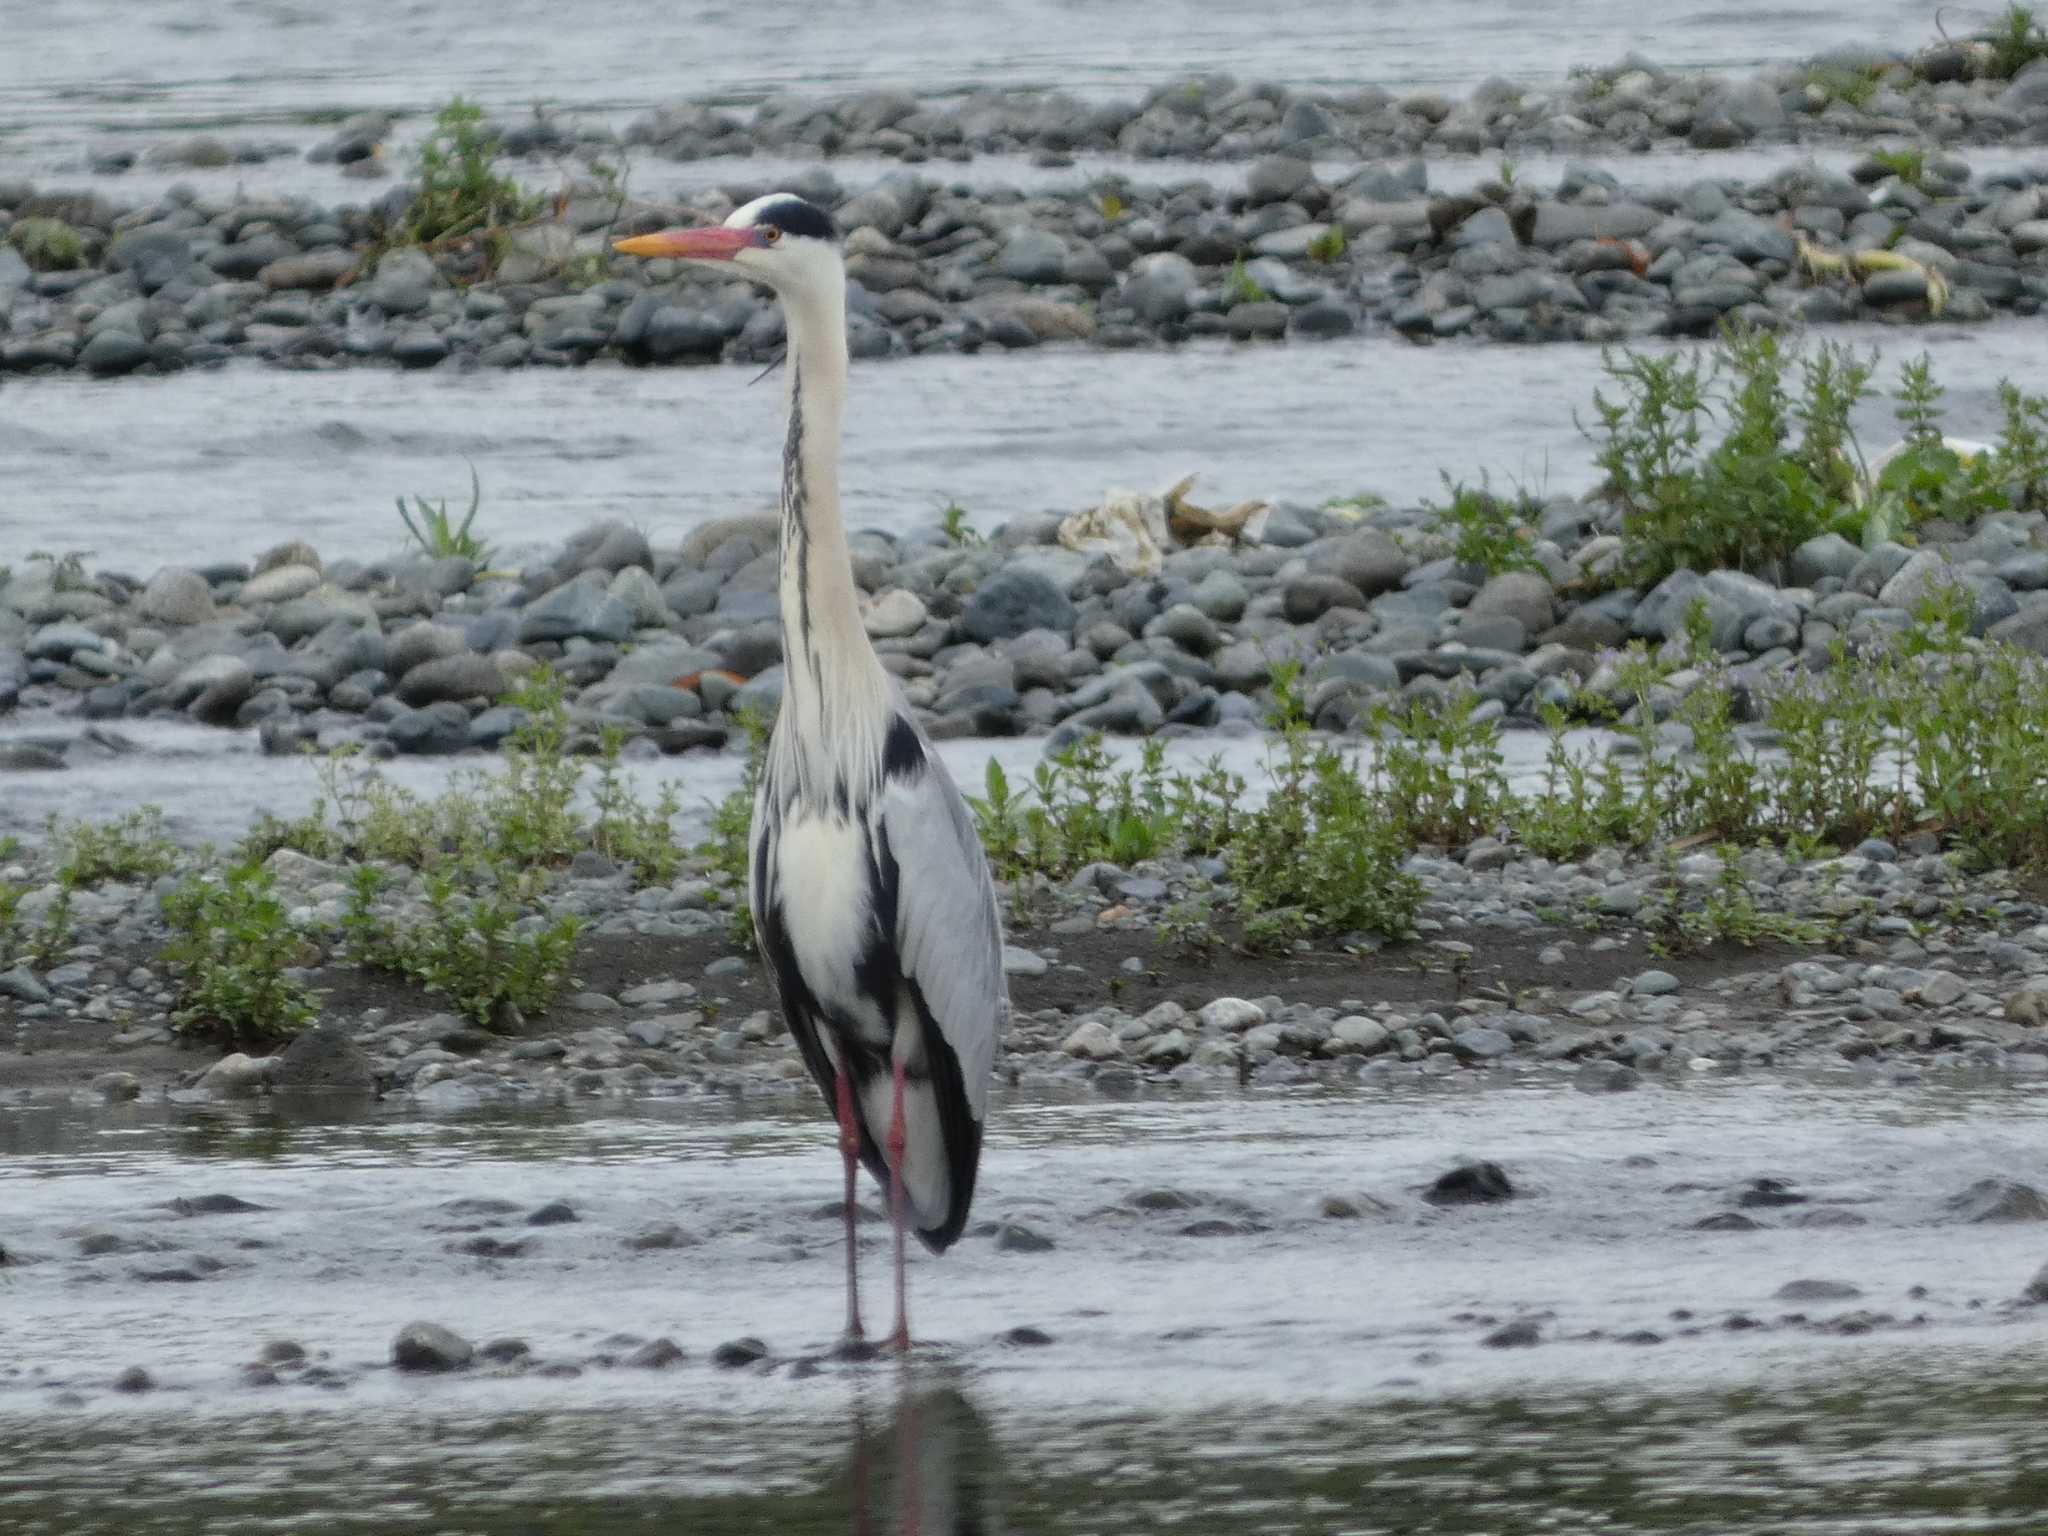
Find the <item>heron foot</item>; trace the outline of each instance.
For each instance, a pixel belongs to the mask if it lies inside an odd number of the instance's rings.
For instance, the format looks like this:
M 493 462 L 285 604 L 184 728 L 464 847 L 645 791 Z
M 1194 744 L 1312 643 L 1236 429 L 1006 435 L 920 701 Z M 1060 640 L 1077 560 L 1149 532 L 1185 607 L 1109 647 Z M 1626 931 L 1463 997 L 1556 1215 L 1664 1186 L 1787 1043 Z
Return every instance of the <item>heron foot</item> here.
M 863 1363 L 879 1358 L 883 1352 L 882 1346 L 855 1332 L 850 1332 L 843 1336 L 830 1352 L 830 1358 L 842 1362 Z

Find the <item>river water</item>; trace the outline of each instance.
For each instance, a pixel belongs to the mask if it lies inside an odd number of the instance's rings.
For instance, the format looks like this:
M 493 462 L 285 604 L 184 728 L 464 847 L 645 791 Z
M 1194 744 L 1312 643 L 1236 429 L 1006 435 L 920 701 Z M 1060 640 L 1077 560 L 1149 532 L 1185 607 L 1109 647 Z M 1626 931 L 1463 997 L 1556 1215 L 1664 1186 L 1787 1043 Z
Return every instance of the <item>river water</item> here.
M 405 537 L 392 501 L 417 493 L 465 507 L 474 463 L 485 495 L 476 528 L 510 558 L 556 542 L 592 518 L 626 518 L 667 548 L 703 519 L 770 508 L 777 484 L 782 402 L 778 385 L 739 367 L 402 373 L 364 368 L 297 374 L 248 365 L 161 378 L 35 380 L 0 397 L 0 564 L 82 548 L 96 564 L 146 575 L 160 564 L 249 557 L 285 538 L 306 538 L 328 558 L 397 555 Z M 1413 345 L 1383 336 L 1268 348 L 1208 344 L 1129 354 L 1054 349 L 983 357 L 935 356 L 857 365 L 850 390 L 842 487 L 849 525 L 900 531 L 932 523 L 954 501 L 984 530 L 1020 514 L 1081 509 L 1117 487 L 1157 491 L 1198 472 L 1195 500 L 1221 506 L 1261 495 L 1315 502 L 1371 490 L 1401 505 L 1442 494 L 1441 475 L 1575 494 L 1590 488 L 1592 447 L 1576 426 L 1602 379 L 1600 350 L 1588 346 Z M 2044 322 L 2029 319 L 1991 328 L 1854 326 L 1831 329 L 1830 339 L 1884 352 L 1887 385 L 1898 362 L 1924 349 L 1945 387 L 1948 430 L 1970 437 L 1996 433 L 1996 381 L 2007 376 L 2038 388 Z M 1894 439 L 1888 400 L 1869 400 L 1858 421 L 1869 453 Z
M 1688 1081 L 1593 1098 L 1535 1084 L 1103 1101 L 1014 1096 L 996 1107 L 977 1213 L 1049 1238 L 1052 1252 L 1009 1253 L 978 1232 L 941 1259 L 912 1255 L 913 1320 L 926 1343 L 910 1371 L 819 1361 L 840 1323 L 841 1271 L 830 1131 L 804 1102 L 688 1101 L 505 1118 L 306 1120 L 211 1109 L 16 1107 L 0 1119 L 0 1238 L 10 1255 L 0 1390 L 0 1524 L 10 1532 L 451 1531 L 1610 1531 L 1813 1532 L 2037 1529 L 2048 1435 L 2037 1413 L 2048 1312 L 2010 1304 L 2044 1256 L 2038 1226 L 1959 1226 L 1947 1200 L 1979 1176 L 2048 1180 L 2048 1095 L 1967 1083 L 1876 1094 L 1845 1077 L 1838 1083 Z M 516 1336 L 560 1376 L 487 1368 L 458 1378 L 401 1378 L 385 1367 L 390 1337 L 413 1318 L 433 1318 L 477 1341 Z M 1457 1159 L 1497 1160 L 1522 1192 L 1506 1207 L 1433 1210 L 1419 1192 Z M 299 1342 L 336 1383 L 251 1389 L 238 1368 L 278 1338 Z M 1747 1233 L 1696 1230 L 1765 1175 L 1805 1197 Z M 714 1370 L 711 1349 L 742 1334 L 768 1343 L 769 1368 Z M 664 1373 L 604 1364 L 657 1336 L 686 1354 Z M 520 1257 L 484 1260 L 454 1251 L 480 1229 L 529 1244 Z M 871 1227 L 864 1251 L 873 1321 L 884 1314 L 882 1235 Z M 260 1209 L 183 1217 L 168 1201 L 226 1194 Z M 689 1246 L 638 1252 L 628 1239 L 662 1222 L 682 1226 Z M 1517 1318 L 1537 1323 L 1535 1347 L 1488 1347 L 1487 1334 Z M 156 1393 L 120 1397 L 107 1384 L 130 1365 L 150 1372 Z M 1859 1293 L 1797 1302 L 1777 1290 L 1815 1279 Z M 529 1228 L 525 1211 L 562 1199 L 575 1223 Z M 1140 1211 L 1139 1194 L 1184 1194 L 1184 1209 Z M 1362 1218 L 1322 1215 L 1329 1196 L 1353 1200 Z M 182 1268 L 205 1277 L 180 1286 L 140 1277 Z M 509 1201 L 495 1217 L 460 1201 Z
M 1425 7 L 1388 0 L 1298 0 L 1279 13 L 1233 0 L 869 0 L 821 8 L 798 0 L 604 0 L 570 14 L 548 0 L 367 0 L 335 7 L 290 0 L 160 0 L 140 9 L 127 0 L 74 0 L 62 5 L 11 7 L 0 65 L 0 135 L 39 147 L 106 132 L 242 127 L 288 130 L 314 116 L 376 107 L 418 113 L 459 92 L 504 110 L 545 102 L 578 111 L 619 112 L 696 95 L 741 100 L 786 88 L 817 92 L 887 86 L 926 90 L 1051 82 L 1089 95 L 1134 95 L 1178 72 L 1214 70 L 1302 86 L 1467 86 L 1493 73 L 1541 83 L 1641 48 L 1665 66 L 1743 68 L 1853 42 L 1909 48 L 1934 40 L 1931 12 L 1917 0 L 1820 0 L 1793 8 L 1681 0 L 1650 7 L 1613 0 L 1549 7 L 1504 0 L 1445 0 Z M 1943 21 L 1957 33 L 1998 8 L 1949 7 Z

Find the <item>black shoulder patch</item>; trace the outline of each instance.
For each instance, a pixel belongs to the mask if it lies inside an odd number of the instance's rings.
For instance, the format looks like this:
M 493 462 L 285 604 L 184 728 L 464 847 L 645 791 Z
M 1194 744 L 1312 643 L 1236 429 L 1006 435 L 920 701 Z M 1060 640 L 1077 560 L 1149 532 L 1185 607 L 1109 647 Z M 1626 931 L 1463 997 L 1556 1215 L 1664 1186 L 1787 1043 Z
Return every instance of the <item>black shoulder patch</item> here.
M 899 713 L 892 718 L 885 741 L 883 766 L 885 777 L 904 777 L 915 773 L 925 765 L 924 749 L 916 731 L 909 720 Z
M 830 216 L 810 202 L 793 195 L 782 195 L 764 205 L 755 216 L 755 224 L 773 224 L 788 234 L 830 241 L 838 237 Z

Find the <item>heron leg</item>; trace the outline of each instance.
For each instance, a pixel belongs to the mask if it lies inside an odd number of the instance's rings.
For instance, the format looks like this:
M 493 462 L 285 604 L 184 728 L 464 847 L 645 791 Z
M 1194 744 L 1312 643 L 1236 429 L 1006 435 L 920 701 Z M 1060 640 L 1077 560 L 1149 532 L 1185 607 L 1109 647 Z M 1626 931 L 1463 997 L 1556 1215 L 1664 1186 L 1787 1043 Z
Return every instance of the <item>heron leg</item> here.
M 846 1338 L 851 1341 L 863 1340 L 864 1332 L 860 1318 L 857 1273 L 857 1220 L 856 1177 L 860 1148 L 859 1128 L 855 1115 L 851 1079 L 843 1062 L 836 1076 L 836 1095 L 841 1147 L 844 1165 L 847 1307 Z
M 900 1058 L 893 1065 L 893 1110 L 887 1141 L 887 1157 L 890 1176 L 890 1204 L 893 1229 L 896 1297 L 896 1322 L 892 1340 L 899 1353 L 907 1353 L 910 1347 L 907 1313 L 905 1267 L 906 1226 L 903 1166 L 907 1142 L 904 1102 L 905 1088 L 905 1064 Z

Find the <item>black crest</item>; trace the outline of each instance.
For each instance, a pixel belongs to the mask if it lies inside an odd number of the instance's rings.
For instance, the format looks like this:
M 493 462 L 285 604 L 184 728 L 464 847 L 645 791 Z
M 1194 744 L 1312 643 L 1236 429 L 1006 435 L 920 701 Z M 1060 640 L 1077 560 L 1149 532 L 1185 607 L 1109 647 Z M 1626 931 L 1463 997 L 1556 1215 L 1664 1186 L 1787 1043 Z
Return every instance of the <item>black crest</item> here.
M 811 203 L 794 195 L 781 195 L 764 204 L 757 212 L 753 221 L 756 226 L 774 225 L 787 234 L 831 241 L 837 238 L 835 228 L 829 215 Z

